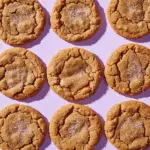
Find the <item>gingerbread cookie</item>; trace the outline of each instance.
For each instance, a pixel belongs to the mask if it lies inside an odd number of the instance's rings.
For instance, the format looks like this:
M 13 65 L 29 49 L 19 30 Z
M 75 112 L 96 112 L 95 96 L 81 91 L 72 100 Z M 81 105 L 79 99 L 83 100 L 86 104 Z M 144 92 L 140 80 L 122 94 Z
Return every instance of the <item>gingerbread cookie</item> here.
M 87 1 L 79 0 L 57 0 L 51 14 L 51 25 L 55 33 L 56 32 L 59 36 L 59 37 L 70 42 L 80 41 L 89 38 L 95 34 L 99 28 L 101 22 L 100 20 L 100 16 L 97 10 L 96 5 L 94 0 L 85 0 Z
M 124 37 L 129 38 L 139 38 L 149 33 L 150 29 L 150 1 L 146 0 L 111 0 L 108 9 L 108 19 L 112 27 L 115 31 L 115 32 Z
M 75 48 L 70 48 L 63 50 L 56 54 L 57 55 L 53 58 L 48 67 L 47 72 L 48 81 L 51 88 L 58 94 L 65 99 L 70 100 L 80 100 L 88 97 L 94 93 L 100 82 L 101 78 L 101 68 L 100 63 L 94 54 L 83 49 L 73 47 Z
M 36 110 L 31 107 L 23 105 L 14 104 L 5 108 L 0 111 L 0 148 L 3 150 L 39 150 L 39 148 L 41 145 L 45 137 L 46 133 L 46 124 L 41 114 Z
M 105 75 L 108 85 L 113 89 L 118 92 L 122 94 L 135 95 L 139 93 L 144 91 L 150 87 L 150 50 L 147 48 L 143 46 L 135 44 L 125 44 L 127 45 L 123 45 L 116 50 L 109 58 L 106 65 L 105 70 Z
M 99 118 L 95 112 L 91 109 L 88 107 L 80 105 L 74 104 L 70 104 L 62 107 L 56 112 L 51 120 L 49 129 L 50 131 L 50 136 L 52 140 L 56 145 L 59 149 L 66 150 L 71 150 L 75 149 L 82 150 L 93 150 L 96 145 L 100 139 L 102 132 L 101 126 L 101 122 Z
M 135 101 L 129 101 L 118 104 L 111 108 L 109 112 L 108 111 L 107 119 L 105 123 L 105 133 L 109 141 L 116 147 L 120 150 L 145 150 L 150 144 L 150 138 L 149 140 L 150 134 L 150 107 L 147 105 L 141 102 Z
M 35 39 L 39 37 L 44 28 L 45 21 L 45 17 L 44 12 L 37 0 L 0 0 L 0 38 L 6 43 L 14 45 L 23 44 L 27 42 Z
M 19 100 L 23 100 L 27 98 L 35 95 L 41 88 L 45 81 L 45 70 L 43 64 L 36 55 L 29 51 L 23 48 L 13 48 L 6 51 L 0 55 L 0 91 L 5 95 L 13 99 Z

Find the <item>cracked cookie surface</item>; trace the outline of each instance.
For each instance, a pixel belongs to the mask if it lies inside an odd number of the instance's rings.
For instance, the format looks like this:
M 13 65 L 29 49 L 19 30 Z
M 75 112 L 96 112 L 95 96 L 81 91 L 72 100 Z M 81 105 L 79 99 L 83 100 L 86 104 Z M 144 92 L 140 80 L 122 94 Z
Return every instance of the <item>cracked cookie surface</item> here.
M 39 37 L 44 28 L 45 21 L 45 17 L 44 12 L 41 7 L 37 0 L 0 0 L 0 38 L 6 43 L 14 45 L 23 44 L 27 42 L 35 39 Z
M 3 150 L 38 150 L 44 140 L 46 132 L 46 124 L 41 114 L 36 110 L 31 107 L 23 105 L 15 104 L 11 105 L 10 105 L 0 111 L 0 148 Z
M 150 50 L 147 48 L 143 46 L 135 44 L 125 44 L 127 45 L 123 45 L 116 50 L 109 58 L 105 67 L 105 74 L 106 80 L 109 86 L 116 91 L 122 94 L 135 95 L 146 90 L 150 87 Z
M 65 99 L 70 100 L 80 100 L 88 97 L 94 93 L 100 82 L 101 78 L 101 67 L 100 63 L 94 54 L 83 49 L 73 47 L 75 48 L 70 48 L 63 50 L 62 50 L 56 54 L 53 58 L 48 67 L 47 72 L 48 81 L 51 88 L 59 95 Z
M 3 53 L 0 56 L 0 91 L 5 95 L 13 99 L 19 100 L 23 100 L 27 98 L 35 95 L 41 88 L 45 81 L 45 71 L 43 63 L 42 63 L 36 55 L 29 51 L 23 48 L 13 48 L 8 50 L 7 50 Z
M 100 20 L 100 16 L 96 7 L 95 1 L 93 0 L 57 0 L 51 14 L 51 25 L 53 29 L 59 36 L 61 38 L 68 41 L 73 42 L 82 40 L 87 39 L 94 35 L 97 31 L 99 28 L 101 22 Z
M 127 38 L 139 38 L 149 33 L 150 31 L 150 1 L 148 0 L 111 0 L 111 1 L 109 5 L 107 13 L 108 17 L 108 19 L 113 29 L 120 35 Z
M 95 112 L 91 109 L 89 107 L 75 104 L 70 104 L 62 107 L 55 113 L 51 120 L 49 128 L 50 132 L 50 135 L 52 140 L 60 150 L 93 150 L 96 145 L 100 139 L 102 132 L 101 126 L 101 122 L 99 118 Z
M 149 129 L 150 123 L 150 107 L 142 102 L 134 101 L 130 100 L 132 101 L 127 101 L 116 105 L 112 107 L 108 113 L 107 118 L 105 124 L 105 133 L 109 141 L 120 150 L 143 150 L 147 148 L 150 144 L 150 127 Z

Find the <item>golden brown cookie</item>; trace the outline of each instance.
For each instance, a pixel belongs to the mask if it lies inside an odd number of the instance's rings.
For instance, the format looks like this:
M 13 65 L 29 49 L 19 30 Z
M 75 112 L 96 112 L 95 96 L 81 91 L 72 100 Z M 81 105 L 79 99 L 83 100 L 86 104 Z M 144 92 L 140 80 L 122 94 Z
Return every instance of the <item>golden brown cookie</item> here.
M 124 37 L 129 38 L 139 38 L 149 33 L 150 29 L 150 1 L 148 0 L 110 0 L 110 2 L 107 13 L 108 17 L 108 19 L 112 27 L 115 31 L 115 32 Z
M 46 133 L 46 124 L 41 114 L 36 110 L 31 107 L 23 105 L 15 104 L 11 105 L 10 105 L 0 111 L 0 148 L 3 150 L 39 150 L 39 148 L 44 140 Z
M 27 98 L 35 95 L 41 88 L 45 81 L 45 70 L 43 64 L 36 55 L 29 51 L 23 48 L 14 48 L 7 50 L 3 53 L 0 56 L 0 91 L 5 95 L 13 99 L 19 100 L 23 100 Z
M 50 136 L 52 140 L 60 150 L 93 150 L 96 145 L 100 139 L 102 132 L 101 126 L 101 122 L 99 118 L 95 112 L 91 109 L 89 107 L 75 104 L 70 104 L 62 107 L 56 112 L 51 120 L 49 128 L 50 134 Z
M 23 44 L 27 42 L 35 39 L 39 37 L 44 28 L 45 21 L 45 17 L 44 12 L 37 0 L 0 0 L 0 38 L 6 43 L 14 45 Z
M 94 54 L 83 49 L 74 47 L 75 48 L 69 48 L 61 51 L 57 53 L 55 57 L 53 58 L 48 67 L 47 72 L 48 81 L 51 88 L 59 95 L 65 99 L 70 100 L 80 100 L 88 97 L 94 93 L 100 82 L 101 78 L 101 67 L 100 63 Z
M 150 144 L 150 138 L 149 140 L 150 134 L 150 107 L 147 105 L 141 102 L 135 101 L 127 101 L 120 104 L 118 104 L 112 107 L 108 113 L 106 122 L 105 123 L 105 133 L 109 141 L 116 147 L 120 150 L 145 150 Z
M 95 0 L 57 0 L 51 14 L 51 25 L 55 33 L 56 32 L 57 33 L 59 37 L 70 42 L 80 41 L 89 38 L 95 34 L 99 28 L 101 22 L 100 17 L 100 16 L 96 7 Z
M 105 67 L 105 75 L 108 85 L 113 89 L 118 92 L 122 94 L 135 95 L 139 93 L 144 91 L 150 87 L 150 50 L 147 48 L 143 46 L 135 44 L 125 44 L 127 45 L 123 45 L 116 50 L 109 58 Z

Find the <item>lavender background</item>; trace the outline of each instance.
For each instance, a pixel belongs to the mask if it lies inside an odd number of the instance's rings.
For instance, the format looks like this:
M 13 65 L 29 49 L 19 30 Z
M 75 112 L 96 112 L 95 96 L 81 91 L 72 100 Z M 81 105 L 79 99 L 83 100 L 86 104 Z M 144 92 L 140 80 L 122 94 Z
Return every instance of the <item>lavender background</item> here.
M 128 40 L 118 35 L 113 31 L 108 23 L 106 15 L 107 8 L 110 0 L 97 0 L 97 6 L 100 12 L 102 20 L 102 24 L 100 29 L 95 36 L 88 40 L 82 42 L 74 43 L 69 43 L 61 39 L 54 33 L 50 27 L 49 18 L 49 14 L 52 10 L 55 0 L 39 0 L 45 11 L 47 19 L 47 22 L 44 31 L 38 40 L 32 42 L 22 46 L 30 50 L 39 56 L 46 66 L 47 66 L 52 57 L 60 50 L 65 48 L 70 47 L 76 46 L 84 48 L 96 54 L 98 58 L 99 58 L 103 65 L 105 65 L 107 59 L 112 52 L 122 44 L 130 43 L 134 42 L 150 47 L 150 35 L 148 35 L 143 38 L 133 41 Z M 104 123 L 108 111 L 114 104 L 128 100 L 133 99 L 137 99 L 146 103 L 150 105 L 150 89 L 145 92 L 135 97 L 129 97 L 118 94 L 109 88 L 105 82 L 103 77 L 101 84 L 98 89 L 94 95 L 88 99 L 78 102 L 81 104 L 87 105 L 96 111 L 100 116 Z M 19 103 L 29 105 L 37 109 L 44 115 L 47 122 L 49 121 L 57 109 L 59 109 L 62 105 L 70 103 L 57 96 L 50 88 L 46 82 L 44 86 L 38 94 L 38 95 L 23 102 L 18 102 L 10 99 L 0 94 L 0 98 L 1 100 L 0 105 L 0 109 L 10 104 Z M 116 148 L 107 141 L 103 133 L 102 139 L 101 139 L 100 143 L 96 146 L 95 150 L 116 150 Z M 47 133 L 47 137 L 43 145 L 39 150 L 58 150 L 49 138 Z M 1 53 L 12 46 L 10 46 L 0 41 L 0 47 Z

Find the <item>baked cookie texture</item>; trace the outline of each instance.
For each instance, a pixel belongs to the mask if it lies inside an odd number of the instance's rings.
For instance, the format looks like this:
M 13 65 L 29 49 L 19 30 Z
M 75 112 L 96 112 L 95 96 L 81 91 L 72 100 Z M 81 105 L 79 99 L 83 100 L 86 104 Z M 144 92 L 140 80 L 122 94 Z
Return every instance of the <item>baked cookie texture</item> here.
M 75 100 L 80 100 L 88 97 L 94 93 L 100 82 L 101 78 L 101 67 L 100 63 L 94 54 L 83 49 L 74 47 L 75 48 L 70 48 L 63 50 L 62 50 L 56 54 L 51 61 L 47 69 L 47 76 L 50 87 L 59 95 L 63 98 L 70 101 Z
M 46 124 L 41 114 L 36 110 L 28 106 L 16 104 L 12 104 L 14 105 L 10 105 L 0 111 L 0 133 L 1 131 L 0 138 L 0 148 L 3 150 L 39 150 L 39 148 L 44 140 L 46 133 Z
M 45 69 L 43 64 L 36 55 L 29 51 L 23 48 L 12 48 L 8 50 L 7 50 L 0 55 L 0 91 L 5 95 L 13 99 L 19 100 L 23 100 L 30 97 L 35 95 L 40 90 L 43 85 L 45 81 Z
M 96 33 L 100 26 L 101 22 L 100 16 L 95 3 L 95 0 L 57 0 L 54 6 L 53 10 L 51 14 L 51 20 L 50 18 L 51 25 L 55 33 L 56 32 L 57 33 L 59 37 L 70 42 L 80 41 L 86 39 L 90 38 L 92 36 Z
M 116 91 L 122 94 L 127 94 L 132 96 L 144 91 L 150 87 L 150 50 L 147 48 L 143 46 L 135 44 L 125 44 L 127 45 L 123 45 L 120 47 L 114 52 L 112 54 L 109 58 L 105 67 L 105 74 L 106 80 L 109 86 Z
M 112 107 L 108 113 L 106 122 L 105 123 L 105 133 L 109 141 L 116 147 L 120 150 L 143 150 L 147 148 L 150 144 L 150 138 L 149 140 L 150 134 L 150 107 L 147 105 L 141 102 L 135 101 L 127 101 L 116 105 Z
M 75 150 L 73 149 L 80 150 L 93 150 L 96 145 L 100 139 L 102 132 L 101 126 L 101 122 L 99 118 L 95 112 L 91 109 L 89 107 L 75 104 L 70 104 L 62 107 L 55 113 L 51 120 L 49 128 L 50 132 L 50 136 L 52 140 L 60 150 Z
M 45 15 L 43 10 L 37 0 L 0 0 L 0 38 L 5 42 L 12 45 L 16 45 L 23 44 L 27 42 L 35 39 L 39 37 L 44 28 L 45 22 Z
M 122 36 L 126 38 L 139 38 L 149 33 L 150 29 L 150 1 L 148 0 L 111 0 L 109 5 L 107 13 L 108 19 L 112 27 L 115 31 L 117 33 Z

